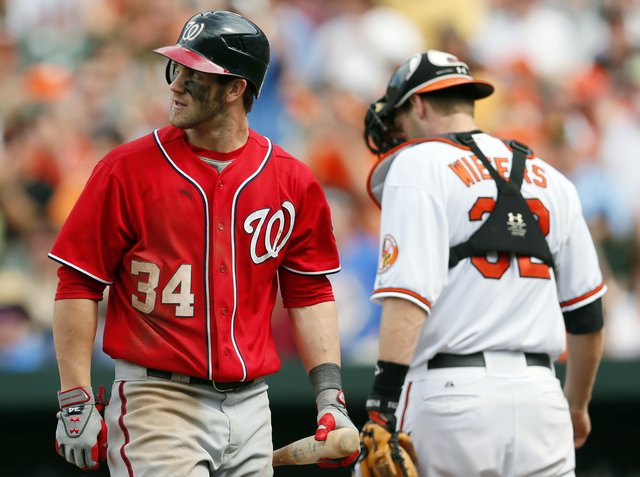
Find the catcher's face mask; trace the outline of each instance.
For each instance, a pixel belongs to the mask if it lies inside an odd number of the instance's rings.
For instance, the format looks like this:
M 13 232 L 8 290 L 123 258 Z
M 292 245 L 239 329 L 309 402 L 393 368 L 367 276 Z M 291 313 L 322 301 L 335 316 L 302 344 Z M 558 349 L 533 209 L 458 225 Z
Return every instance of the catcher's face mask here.
M 367 146 L 374 154 L 382 154 L 405 141 L 406 139 L 403 132 L 395 127 L 393 123 L 393 115 L 389 114 L 390 111 L 384 111 L 386 104 L 383 97 L 369 106 L 365 119 L 364 139 Z
M 462 85 L 471 89 L 474 99 L 480 99 L 491 95 L 495 88 L 488 82 L 473 79 L 469 72 L 468 66 L 452 54 L 436 50 L 429 50 L 424 53 L 415 55 L 406 61 L 397 68 L 390 79 L 384 97 L 371 104 L 366 115 L 364 136 L 367 147 L 376 154 L 382 154 L 406 140 L 403 133 L 393 126 L 393 117 L 396 109 L 403 105 L 411 95 L 425 93 Z

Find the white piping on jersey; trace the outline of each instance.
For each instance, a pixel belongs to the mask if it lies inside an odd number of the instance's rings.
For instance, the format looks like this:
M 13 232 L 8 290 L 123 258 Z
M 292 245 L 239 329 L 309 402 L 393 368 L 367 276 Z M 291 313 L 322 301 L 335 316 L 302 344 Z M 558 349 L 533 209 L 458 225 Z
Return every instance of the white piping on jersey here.
M 203 189 L 197 182 L 178 167 L 164 148 L 158 136 L 158 128 L 153 133 L 156 143 L 167 160 L 175 170 L 197 188 L 203 199 L 205 210 L 205 261 L 204 265 L 205 269 L 205 301 L 206 317 L 207 345 L 208 355 L 207 360 L 208 372 L 208 379 L 213 380 L 211 360 L 211 325 L 209 281 L 209 262 L 210 240 L 209 213 L 209 206 L 208 201 Z
M 110 285 L 114 282 L 102 279 L 75 265 L 49 252 L 48 257 L 53 260 L 74 269 L 79 272 L 89 277 L 106 285 Z
M 342 269 L 339 267 L 332 269 L 324 271 L 318 271 L 310 272 L 297 270 L 283 265 L 281 265 L 282 268 L 294 273 L 302 275 L 322 275 L 333 274 L 338 272 Z
M 269 138 L 265 137 L 268 143 L 268 149 L 266 154 L 258 168 L 248 177 L 243 182 L 236 190 L 232 201 L 231 212 L 231 255 L 232 265 L 233 301 L 234 299 L 233 310 L 231 320 L 231 338 L 234 349 L 242 367 L 243 375 L 241 381 L 245 381 L 247 377 L 247 371 L 246 364 L 243 359 L 235 338 L 235 323 L 237 307 L 237 287 L 235 237 L 235 223 L 236 205 L 239 195 L 243 188 L 261 172 L 267 163 L 272 151 L 272 144 Z

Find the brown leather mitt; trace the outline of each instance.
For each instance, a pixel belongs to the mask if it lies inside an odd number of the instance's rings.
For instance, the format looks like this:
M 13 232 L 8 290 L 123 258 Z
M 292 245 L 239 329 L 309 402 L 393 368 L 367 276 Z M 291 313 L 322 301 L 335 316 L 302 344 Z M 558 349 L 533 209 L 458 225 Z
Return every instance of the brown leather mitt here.
M 362 477 L 418 477 L 418 473 L 416 468 L 417 456 L 411 438 L 407 433 L 398 431 L 390 432 L 383 426 L 369 420 L 363 427 L 360 433 L 361 452 L 357 462 Z

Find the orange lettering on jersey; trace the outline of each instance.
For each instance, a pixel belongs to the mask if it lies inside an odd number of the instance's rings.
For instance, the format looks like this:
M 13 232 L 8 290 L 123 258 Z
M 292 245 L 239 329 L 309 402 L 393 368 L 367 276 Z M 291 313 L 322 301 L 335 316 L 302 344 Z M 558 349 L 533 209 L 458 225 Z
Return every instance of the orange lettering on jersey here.
M 469 162 L 467 158 L 464 157 L 460 159 L 466 164 L 468 170 L 469 170 L 476 180 L 477 181 L 481 180 L 480 179 L 480 178 L 472 164 Z
M 479 197 L 476 202 L 472 208 L 469 212 L 469 219 L 472 221 L 476 221 L 481 220 L 484 214 L 492 212 L 495 207 L 496 202 L 493 198 L 489 197 Z
M 550 269 L 548 265 L 542 262 L 538 263 L 533 261 L 532 257 L 518 255 L 518 265 L 520 272 L 521 277 L 535 278 L 546 279 L 550 279 Z
M 537 165 L 533 165 L 532 167 L 532 171 L 535 176 L 534 181 L 533 179 L 534 184 L 542 188 L 546 188 L 547 186 L 547 182 L 544 169 Z
M 460 161 L 459 159 L 453 163 L 449 164 L 449 168 L 456 174 L 467 187 L 471 186 L 475 182 L 471 176 L 468 171 Z
M 507 169 L 506 163 L 508 163 L 508 159 L 504 158 L 496 157 L 494 160 L 495 168 L 499 175 L 504 178 L 506 179 L 506 175 Z
M 484 166 L 481 160 L 474 155 L 473 159 L 476 165 L 477 165 L 478 171 L 483 179 L 491 179 L 491 177 L 489 173 L 485 167 Z
M 528 170 L 525 165 L 523 180 L 524 178 L 524 182 L 525 182 L 529 184 L 531 183 L 531 180 L 528 173 Z
M 497 254 L 497 258 L 495 262 L 491 261 L 485 256 L 473 256 L 470 260 L 471 262 L 485 278 L 500 279 L 510 266 L 510 255 L 504 251 Z

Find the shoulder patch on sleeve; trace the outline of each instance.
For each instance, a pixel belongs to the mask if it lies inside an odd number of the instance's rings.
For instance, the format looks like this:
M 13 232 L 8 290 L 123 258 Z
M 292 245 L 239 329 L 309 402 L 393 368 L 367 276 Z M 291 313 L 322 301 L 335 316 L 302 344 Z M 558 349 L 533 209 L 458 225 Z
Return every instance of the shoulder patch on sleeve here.
M 378 272 L 382 273 L 386 271 L 396 262 L 398 255 L 399 251 L 397 241 L 392 235 L 388 234 L 384 238 L 382 243 L 381 254 L 381 259 L 380 257 Z

